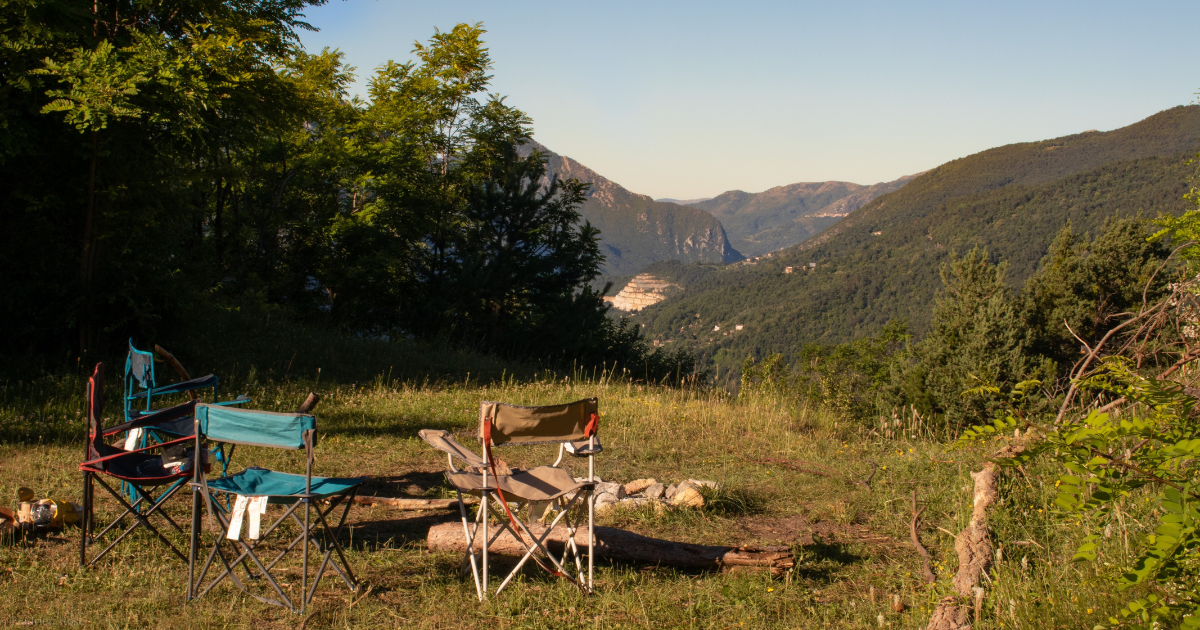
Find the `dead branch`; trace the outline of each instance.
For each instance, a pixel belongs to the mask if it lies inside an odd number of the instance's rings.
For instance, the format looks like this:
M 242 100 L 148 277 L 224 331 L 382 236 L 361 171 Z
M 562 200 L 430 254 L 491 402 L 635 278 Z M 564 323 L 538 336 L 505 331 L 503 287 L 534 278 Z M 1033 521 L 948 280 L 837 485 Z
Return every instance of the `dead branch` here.
M 320 401 L 322 397 L 314 392 L 310 392 L 302 404 L 296 409 L 295 413 L 300 414 L 310 414 Z
M 155 344 L 153 349 L 155 354 L 159 356 L 164 362 L 168 364 L 181 379 L 184 382 L 192 379 L 186 370 L 178 360 L 174 356 L 159 345 Z M 198 400 L 198 393 L 192 389 L 187 392 L 192 400 Z
M 918 532 L 919 520 L 926 507 L 926 505 L 917 510 L 916 493 L 915 487 L 912 491 L 912 519 L 910 523 L 910 531 L 911 537 L 914 547 L 923 560 L 922 569 L 923 576 L 926 582 L 931 584 L 936 581 L 936 577 L 931 568 L 931 558 L 929 553 L 919 540 Z

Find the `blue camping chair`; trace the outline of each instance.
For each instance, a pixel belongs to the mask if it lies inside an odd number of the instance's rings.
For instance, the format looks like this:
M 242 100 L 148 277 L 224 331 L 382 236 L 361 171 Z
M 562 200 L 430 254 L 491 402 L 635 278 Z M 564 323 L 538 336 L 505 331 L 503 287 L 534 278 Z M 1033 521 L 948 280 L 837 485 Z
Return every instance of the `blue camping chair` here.
M 128 450 L 107 443 L 106 439 L 136 428 L 161 428 L 174 432 L 191 432 L 194 401 L 148 414 L 140 415 L 135 419 L 106 429 L 103 425 L 103 363 L 99 363 L 89 379 L 86 398 L 88 427 L 84 461 L 78 466 L 83 475 L 83 512 L 81 524 L 80 564 L 86 566 L 95 563 L 139 527 L 144 527 L 168 547 L 176 557 L 185 562 L 187 558 L 150 521 L 151 516 L 159 516 L 182 535 L 183 529 L 160 509 L 193 476 L 190 466 L 196 459 L 186 452 L 191 436 L 177 438 L 143 448 Z M 123 506 L 125 511 L 99 532 L 94 531 L 96 526 L 94 492 L 95 485 L 101 486 Z M 127 516 L 132 516 L 134 522 L 90 560 L 86 557 L 88 546 L 97 544 L 123 524 Z M 119 492 L 103 480 L 106 476 L 118 480 L 126 492 Z M 151 492 L 165 487 L 155 499 Z
M 264 603 L 281 606 L 301 614 L 311 601 L 326 568 L 332 566 L 353 593 L 358 591 L 358 583 L 346 561 L 342 546 L 338 541 L 357 490 L 363 479 L 313 477 L 312 472 L 317 420 L 312 415 L 239 409 L 198 403 L 195 410 L 195 450 L 201 453 L 203 441 L 306 451 L 305 474 L 293 474 L 252 467 L 230 476 L 209 479 L 202 468 L 193 468 L 193 494 L 189 572 L 188 601 L 204 596 L 227 577 L 239 589 Z M 302 549 L 301 601 L 298 609 L 270 572 L 298 544 Z M 266 564 L 257 555 L 265 540 L 288 518 L 300 526 L 300 533 Z M 213 539 L 212 547 L 196 577 L 196 563 L 201 542 L 201 502 L 211 522 L 215 518 L 219 528 Z M 250 592 L 249 580 L 264 577 L 278 599 Z M 262 529 L 258 523 L 271 504 L 282 506 L 282 512 L 269 527 Z M 309 587 L 309 543 L 323 554 Z M 227 512 L 217 501 L 218 495 L 233 499 L 234 508 Z M 343 508 L 335 527 L 330 527 L 329 516 L 342 503 Z M 224 548 L 227 544 L 236 557 L 227 558 Z M 210 569 L 220 572 L 205 584 Z M 246 519 L 250 521 L 244 537 L 241 524 Z M 247 579 L 238 578 L 238 566 L 244 571 Z M 224 568 L 212 566 L 217 559 Z M 249 564 L 257 568 L 257 576 Z
M 132 420 L 140 413 L 148 413 L 153 410 L 154 398 L 202 389 L 213 388 L 213 403 L 217 401 L 218 377 L 212 374 L 158 387 L 155 373 L 153 353 L 136 349 L 130 339 L 124 375 L 124 407 L 127 421 Z M 138 410 L 134 409 L 134 405 L 145 408 Z
M 190 416 L 171 423 L 158 423 L 153 426 L 138 422 L 140 418 L 155 413 L 153 399 L 188 392 L 193 401 L 197 401 L 196 390 L 211 388 L 213 404 L 224 405 L 240 405 L 252 401 L 245 394 L 233 400 L 217 402 L 219 378 L 214 374 L 159 386 L 156 378 L 154 353 L 137 349 L 129 338 L 129 349 L 124 371 L 124 410 L 126 423 L 139 423 L 131 429 L 132 436 L 127 435 L 126 448 L 145 449 L 156 443 L 165 443 L 183 437 L 192 437 L 193 429 Z M 227 471 L 232 452 L 226 453 L 223 446 L 213 452 L 223 474 Z M 132 502 L 138 499 L 137 492 L 126 483 L 123 487 Z

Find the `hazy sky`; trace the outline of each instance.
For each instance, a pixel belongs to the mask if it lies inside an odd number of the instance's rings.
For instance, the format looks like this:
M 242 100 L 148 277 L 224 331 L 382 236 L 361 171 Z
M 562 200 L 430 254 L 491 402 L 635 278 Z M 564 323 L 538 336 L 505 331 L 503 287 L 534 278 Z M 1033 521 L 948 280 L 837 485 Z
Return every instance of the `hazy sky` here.
M 1199 2 L 938 2 L 901 4 L 897 2 L 599 2 L 336 0 L 308 11 L 308 20 L 321 31 L 301 37 L 307 49 L 340 48 L 362 77 L 387 60 L 410 61 L 413 43 L 461 22 L 483 21 L 494 66 L 493 89 L 534 118 L 535 139 L 630 189 L 654 197 L 697 198 L 737 189 L 753 192 L 800 181 L 843 180 L 866 184 L 887 181 L 995 146 L 1128 125 L 1167 108 L 1192 102 L 1200 85 Z

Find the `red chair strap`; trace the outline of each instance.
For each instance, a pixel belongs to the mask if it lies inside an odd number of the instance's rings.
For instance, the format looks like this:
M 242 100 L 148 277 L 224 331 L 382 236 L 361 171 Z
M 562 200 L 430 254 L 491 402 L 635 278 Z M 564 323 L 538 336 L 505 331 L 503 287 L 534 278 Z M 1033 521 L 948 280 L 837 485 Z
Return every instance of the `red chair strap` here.
M 520 526 L 497 482 L 495 489 L 497 495 L 508 517 L 513 532 L 528 550 L 535 545 L 526 542 Z M 491 451 L 491 434 L 493 418 L 486 416 L 483 429 L 484 447 L 487 461 L 492 473 L 493 477 L 497 477 L 494 457 Z M 529 556 L 542 568 L 556 577 L 564 578 L 570 580 L 578 586 L 577 582 L 568 575 L 551 566 L 547 566 L 534 552 Z M 488 545 L 486 538 L 483 544 Z

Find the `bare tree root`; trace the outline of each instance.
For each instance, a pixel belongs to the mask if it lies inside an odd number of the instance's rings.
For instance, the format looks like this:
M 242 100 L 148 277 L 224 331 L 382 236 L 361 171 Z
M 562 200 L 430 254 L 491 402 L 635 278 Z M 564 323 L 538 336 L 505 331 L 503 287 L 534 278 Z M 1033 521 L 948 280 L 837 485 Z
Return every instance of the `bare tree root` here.
M 951 596 L 947 596 L 938 603 L 927 626 L 927 630 L 970 630 L 972 626 L 969 622 L 969 606 L 958 606 L 958 598 Z
M 931 584 L 936 581 L 936 577 L 931 568 L 931 558 L 929 553 L 925 547 L 921 544 L 918 534 L 919 520 L 921 515 L 927 506 L 922 506 L 918 511 L 916 499 L 916 489 L 912 489 L 912 508 L 913 512 L 912 519 L 910 523 L 910 531 L 911 537 L 914 547 L 923 560 L 922 569 L 922 573 L 924 578 L 927 583 Z
M 982 574 L 991 566 L 994 551 L 988 535 L 987 510 L 998 499 L 996 465 L 988 461 L 979 473 L 971 473 L 974 480 L 973 510 L 970 524 L 956 537 L 955 546 L 959 562 L 959 567 L 953 580 L 954 591 L 964 596 L 971 596 Z

